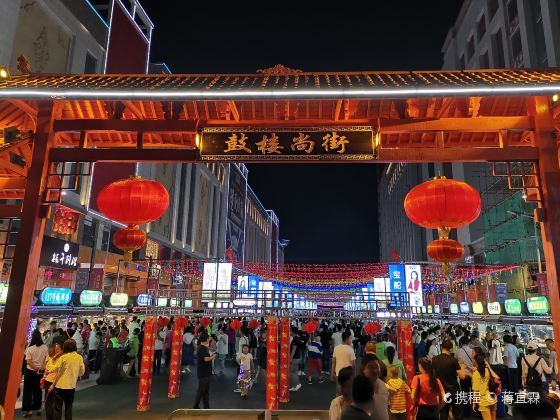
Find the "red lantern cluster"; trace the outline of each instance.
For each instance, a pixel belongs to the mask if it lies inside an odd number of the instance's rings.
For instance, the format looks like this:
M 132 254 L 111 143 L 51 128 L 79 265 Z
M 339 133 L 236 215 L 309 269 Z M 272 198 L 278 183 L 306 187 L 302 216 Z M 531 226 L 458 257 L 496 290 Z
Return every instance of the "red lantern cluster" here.
M 207 328 L 212 322 L 212 320 L 208 317 L 204 317 L 200 320 L 200 324 L 205 328 Z
M 131 260 L 132 252 L 143 247 L 146 242 L 146 234 L 137 227 L 161 218 L 169 206 L 169 194 L 162 184 L 155 181 L 142 179 L 138 176 L 127 179 L 118 180 L 104 187 L 98 195 L 97 204 L 102 213 L 109 218 L 128 226 L 128 228 L 119 230 L 113 239 L 114 246 L 125 251 L 125 260 Z
M 364 330 L 367 334 L 372 335 L 377 333 L 381 330 L 381 326 L 379 323 L 375 322 L 369 322 L 364 326 Z
M 166 317 L 160 317 L 158 320 L 158 325 L 162 328 L 166 327 L 169 324 L 170 320 Z
M 464 247 L 457 241 L 448 239 L 451 228 L 458 228 L 473 222 L 481 213 L 481 199 L 478 191 L 465 182 L 440 177 L 436 177 L 413 188 L 405 197 L 404 208 L 407 215 L 412 222 L 427 229 L 438 229 L 439 239 L 432 242 L 428 245 L 428 255 L 436 261 L 442 262 L 444 272 L 448 271 L 450 263 L 458 260 L 464 256 Z
M 249 323 L 248 325 L 252 330 L 256 330 L 259 326 L 260 325 L 258 321 L 256 319 L 252 319 Z
M 310 321 L 310 322 L 305 323 L 303 326 L 304 332 L 305 330 L 308 334 L 312 334 L 317 330 L 318 326 L 314 323 Z
M 231 329 L 232 328 L 236 331 L 240 329 L 242 325 L 242 322 L 237 319 L 235 319 L 230 322 Z
M 79 213 L 73 211 L 63 206 L 58 205 L 56 209 L 53 221 L 52 231 L 64 235 L 71 235 L 75 233 L 77 229 L 78 225 L 79 217 Z

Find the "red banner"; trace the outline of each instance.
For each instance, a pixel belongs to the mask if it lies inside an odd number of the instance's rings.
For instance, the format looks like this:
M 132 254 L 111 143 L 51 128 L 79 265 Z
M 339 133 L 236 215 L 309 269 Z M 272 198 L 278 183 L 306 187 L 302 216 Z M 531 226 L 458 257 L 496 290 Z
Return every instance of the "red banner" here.
M 475 289 L 467 289 L 467 300 L 472 306 L 472 303 L 478 301 L 477 296 L 477 290 Z
M 144 338 L 143 342 L 141 364 L 139 380 L 138 394 L 137 411 L 146 411 L 150 409 L 151 386 L 152 382 L 154 355 L 154 349 L 157 330 L 155 317 L 147 317 L 145 321 Z
M 535 276 L 537 284 L 538 292 L 540 296 L 548 296 L 549 292 L 546 272 L 544 273 L 539 273 L 535 274 Z
M 175 319 L 172 330 L 170 333 L 173 334 L 171 352 L 168 389 L 168 398 L 176 398 L 179 394 L 181 371 L 181 365 L 183 342 L 183 329 L 186 322 L 185 318 L 180 317 Z
M 280 367 L 279 390 L 279 402 L 285 403 L 289 401 L 289 367 L 290 359 L 289 361 L 290 351 L 290 320 L 287 318 L 282 318 L 281 321 L 280 350 Z
M 278 409 L 278 321 L 276 317 L 270 316 L 267 323 L 267 357 L 266 380 L 266 409 L 270 410 L 274 410 Z
M 91 271 L 91 275 L 89 279 L 89 283 L 88 288 L 91 290 L 103 290 L 103 286 L 104 270 L 103 268 L 98 268 L 94 267 Z
M 412 338 L 412 325 L 411 321 L 406 321 L 402 320 L 397 322 L 397 332 L 399 339 L 399 343 L 402 348 L 402 352 L 398 352 L 402 355 L 402 359 L 407 377 L 411 382 L 415 374 L 414 358 L 414 354 Z

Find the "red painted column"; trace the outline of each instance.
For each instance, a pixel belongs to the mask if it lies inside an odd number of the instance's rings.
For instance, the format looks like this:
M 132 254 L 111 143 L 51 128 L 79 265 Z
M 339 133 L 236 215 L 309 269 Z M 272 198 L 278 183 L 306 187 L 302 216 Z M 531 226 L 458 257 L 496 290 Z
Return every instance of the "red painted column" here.
M 148 411 L 150 407 L 150 403 L 153 371 L 154 353 L 155 342 L 157 331 L 156 319 L 153 317 L 147 317 L 145 321 L 143 346 L 142 351 L 141 365 L 139 379 L 137 411 Z
M 0 402 L 8 419 L 14 418 L 14 413 L 18 389 L 21 381 L 21 368 L 23 361 L 26 337 L 30 316 L 34 290 L 37 282 L 38 268 L 47 212 L 47 208 L 41 204 L 46 191 L 46 182 L 49 164 L 47 156 L 54 135 L 52 131 L 54 115 L 59 108 L 58 103 L 42 102 L 39 107 L 36 130 L 33 141 L 33 152 L 28 173 L 22 208 L 21 227 L 17 235 L 16 245 L 10 277 L 8 294 L 0 334 Z
M 278 409 L 278 319 L 273 316 L 269 316 L 267 322 L 267 355 L 266 378 L 266 410 L 274 410 Z
M 558 283 L 558 270 L 560 264 L 560 169 L 558 153 L 559 151 L 557 139 L 554 133 L 555 128 L 550 107 L 550 99 L 546 97 L 533 97 L 527 99 L 528 111 L 535 119 L 535 140 L 539 155 L 539 173 L 542 192 L 542 202 L 536 212 L 541 223 L 542 241 L 546 267 L 547 280 L 555 343 L 557 352 L 560 351 L 560 295 Z
M 168 398 L 175 398 L 179 395 L 181 374 L 181 364 L 183 344 L 183 331 L 186 321 L 184 317 L 177 317 L 174 322 L 172 332 L 172 343 L 170 365 L 170 371 L 168 389 Z
M 279 402 L 285 403 L 289 402 L 289 388 L 290 346 L 290 322 L 289 318 L 282 318 L 281 321 L 280 344 L 280 367 L 279 390 Z

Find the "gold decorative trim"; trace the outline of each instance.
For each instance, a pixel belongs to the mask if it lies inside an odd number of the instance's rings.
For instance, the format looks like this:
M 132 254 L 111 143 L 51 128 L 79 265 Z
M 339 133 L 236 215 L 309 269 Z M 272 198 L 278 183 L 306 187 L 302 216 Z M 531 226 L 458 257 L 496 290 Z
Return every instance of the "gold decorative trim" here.
M 372 126 L 320 126 L 298 127 L 260 127 L 240 126 L 238 127 L 206 127 L 202 129 L 202 134 L 207 133 L 239 132 L 255 133 L 268 132 L 306 132 L 335 131 L 339 132 L 360 131 L 368 132 L 366 131 L 377 132 L 376 127 Z
M 331 155 L 204 155 L 200 156 L 200 161 L 221 161 L 225 162 L 246 161 L 372 161 L 376 160 L 375 156 L 371 154 L 360 154 L 336 155 Z

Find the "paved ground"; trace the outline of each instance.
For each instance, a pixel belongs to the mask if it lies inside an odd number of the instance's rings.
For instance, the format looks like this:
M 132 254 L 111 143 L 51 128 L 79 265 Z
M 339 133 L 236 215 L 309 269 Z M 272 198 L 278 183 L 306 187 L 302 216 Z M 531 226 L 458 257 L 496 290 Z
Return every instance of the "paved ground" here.
M 154 376 L 150 411 L 143 413 L 136 412 L 136 401 L 138 386 L 138 378 L 128 378 L 115 385 L 97 385 L 77 392 L 74 405 L 74 419 L 163 419 L 175 409 L 192 407 L 197 385 L 196 374 L 194 368 L 192 372 L 182 377 L 180 398 L 172 399 L 167 399 L 167 384 L 168 376 L 167 372 Z M 264 383 L 260 382 L 255 385 L 251 391 L 247 400 L 242 400 L 239 393 L 233 392 L 236 387 L 236 369 L 231 361 L 225 375 L 212 377 L 210 397 L 210 408 L 263 409 L 265 404 L 265 390 Z M 297 392 L 291 392 L 290 403 L 282 404 L 280 408 L 293 409 L 315 409 L 328 410 L 330 402 L 335 394 L 335 385 L 329 380 L 321 384 L 308 385 L 306 378 L 302 377 L 302 388 Z
M 167 398 L 168 373 L 162 368 L 162 374 L 154 376 L 150 411 L 140 413 L 136 411 L 136 406 L 138 386 L 138 378 L 124 378 L 121 383 L 113 385 L 96 385 L 94 374 L 88 381 L 80 381 L 75 398 L 73 419 L 77 420 L 106 419 L 136 419 L 140 420 L 165 419 L 172 411 L 182 408 L 192 408 L 197 385 L 195 369 L 182 377 L 180 398 L 172 399 Z M 225 375 L 212 377 L 210 396 L 210 407 L 218 409 L 263 409 L 265 404 L 265 390 L 264 381 L 257 383 L 251 391 L 247 400 L 241 399 L 240 394 L 233 392 L 236 387 L 236 368 L 233 361 L 228 363 Z M 280 409 L 305 410 L 328 410 L 331 400 L 335 395 L 336 388 L 334 383 L 328 380 L 321 384 L 315 382 L 308 386 L 306 377 L 301 377 L 302 387 L 298 392 L 290 392 L 290 403 L 280 404 Z M 15 418 L 19 418 L 22 414 L 17 414 Z

